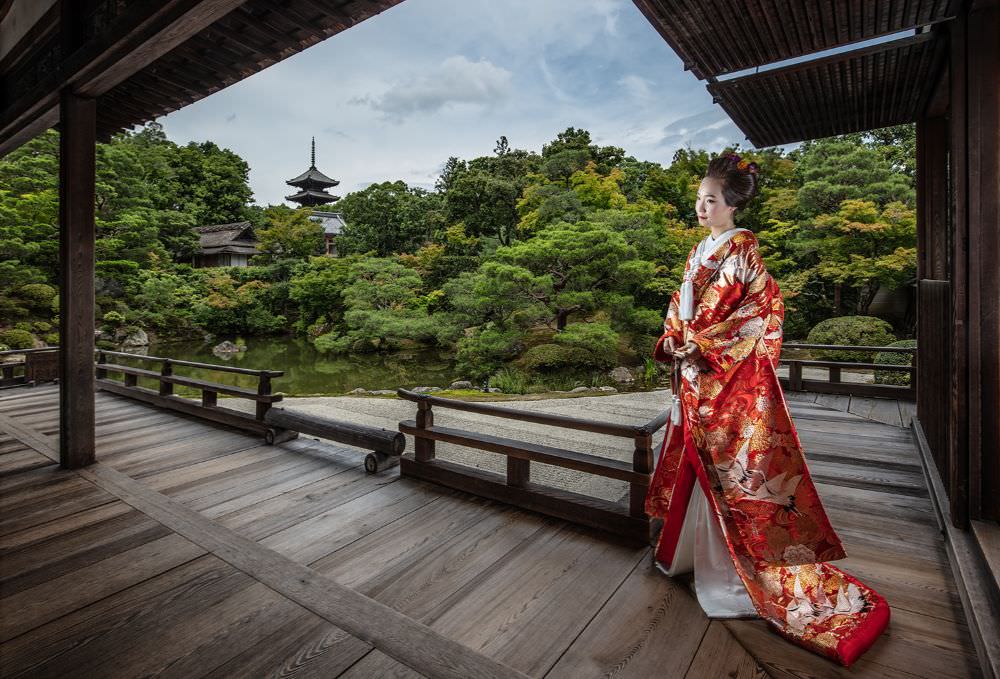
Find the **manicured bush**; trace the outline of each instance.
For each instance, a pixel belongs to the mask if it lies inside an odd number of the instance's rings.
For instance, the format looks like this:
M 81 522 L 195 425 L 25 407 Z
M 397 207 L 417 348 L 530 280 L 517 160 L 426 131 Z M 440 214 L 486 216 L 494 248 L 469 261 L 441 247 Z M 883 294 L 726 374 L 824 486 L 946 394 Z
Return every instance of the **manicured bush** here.
M 586 367 L 591 359 L 590 352 L 563 345 L 551 343 L 546 343 L 530 348 L 520 359 L 525 368 L 531 371 L 554 371 L 569 368 L 579 368 Z
M 592 358 L 589 364 L 598 367 L 613 366 L 617 357 L 617 351 L 619 340 L 619 335 L 607 325 L 602 323 L 573 323 L 568 325 L 560 332 L 553 336 L 553 342 L 562 346 L 580 350 L 589 353 Z
M 814 326 L 807 336 L 807 343 L 816 344 L 867 346 L 885 346 L 895 340 L 890 323 L 878 318 L 867 316 L 846 316 L 827 319 Z M 872 360 L 872 352 L 837 350 L 816 350 L 815 354 L 820 358 L 838 361 L 857 361 L 866 362 Z
M 17 293 L 17 297 L 25 301 L 31 308 L 38 309 L 46 309 L 50 308 L 57 293 L 56 289 L 52 286 L 42 283 L 35 283 L 22 286 Z
M 32 331 L 39 333 L 46 333 L 52 331 L 52 325 L 45 321 L 38 321 L 32 324 Z
M 45 335 L 44 340 L 47 345 L 52 346 L 58 346 L 60 341 L 60 336 L 58 332 L 53 332 Z
M 513 330 L 501 330 L 494 328 L 486 328 L 476 331 L 472 335 L 458 339 L 456 357 L 456 370 L 469 376 L 472 380 L 481 382 L 503 367 L 523 349 L 523 338 L 521 333 Z
M 12 349 L 28 349 L 34 347 L 34 338 L 32 334 L 25 330 L 15 328 L 0 332 L 0 343 L 8 345 Z
M 875 370 L 875 383 L 908 386 L 910 385 L 910 373 L 882 370 Z M 911 365 L 912 354 L 889 352 L 877 352 L 874 359 L 874 363 L 897 365 Z M 885 346 L 896 347 L 917 348 L 917 340 L 913 339 L 895 341 Z

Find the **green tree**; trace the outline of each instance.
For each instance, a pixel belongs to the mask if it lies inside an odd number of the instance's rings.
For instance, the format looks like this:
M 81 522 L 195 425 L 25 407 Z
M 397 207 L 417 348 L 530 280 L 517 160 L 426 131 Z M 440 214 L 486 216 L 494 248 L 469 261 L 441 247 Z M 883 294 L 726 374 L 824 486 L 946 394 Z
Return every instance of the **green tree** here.
M 412 253 L 425 242 L 430 240 L 441 223 L 441 198 L 422 189 L 409 187 L 402 181 L 375 183 L 362 190 L 348 194 L 338 204 L 338 209 L 343 213 L 346 224 L 339 242 L 344 253 L 359 253 L 372 252 L 379 257 L 387 257 L 395 253 Z
M 268 226 L 257 231 L 259 243 L 258 248 L 262 253 L 253 258 L 260 263 L 272 262 L 286 258 L 301 259 L 321 253 L 323 248 L 323 229 L 319 223 L 310 219 L 310 209 L 292 209 L 285 206 L 272 206 L 265 211 Z

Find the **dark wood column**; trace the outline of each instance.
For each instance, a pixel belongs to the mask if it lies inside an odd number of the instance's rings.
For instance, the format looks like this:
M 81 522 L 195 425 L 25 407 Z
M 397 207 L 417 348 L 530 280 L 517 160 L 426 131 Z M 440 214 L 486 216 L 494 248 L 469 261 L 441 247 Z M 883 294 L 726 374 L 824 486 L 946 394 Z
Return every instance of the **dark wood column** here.
M 60 108 L 60 395 L 60 461 L 63 468 L 79 468 L 95 460 L 95 379 L 94 366 L 95 176 L 96 100 L 78 96 L 67 89 L 61 93 Z
M 1000 137 L 1000 46 L 995 36 L 1000 32 L 1000 3 L 996 0 L 977 0 L 967 14 L 961 14 L 950 24 L 950 130 L 953 237 L 951 243 L 951 274 L 953 285 L 953 338 L 948 490 L 952 522 L 958 527 L 967 528 L 971 519 L 997 519 L 1000 515 L 1000 422 L 1000 268 L 997 264 L 1000 253 Z

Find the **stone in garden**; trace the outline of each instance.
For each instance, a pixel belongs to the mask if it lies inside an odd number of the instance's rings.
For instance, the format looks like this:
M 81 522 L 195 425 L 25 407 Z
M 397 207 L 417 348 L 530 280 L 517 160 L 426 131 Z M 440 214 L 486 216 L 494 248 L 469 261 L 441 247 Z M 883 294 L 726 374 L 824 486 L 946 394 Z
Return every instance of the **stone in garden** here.
M 125 337 L 122 342 L 122 347 L 125 348 L 141 347 L 148 346 L 149 342 L 148 337 L 145 331 L 141 329 L 137 329 Z
M 601 386 L 600 388 L 599 386 L 599 391 L 607 393 L 616 393 L 619 391 L 615 388 L 610 386 Z
M 460 380 L 452 383 L 448 388 L 451 389 L 473 389 L 475 388 L 471 381 L 465 380 Z
M 212 349 L 213 353 L 235 353 L 239 351 L 239 347 L 234 343 L 230 341 L 226 340 L 217 345 Z
M 438 387 L 428 386 L 419 386 L 413 388 L 412 391 L 416 393 L 428 393 L 442 390 Z
M 354 389 L 349 392 L 351 394 L 362 394 L 367 393 L 367 390 L 363 388 L 359 387 Z
M 632 372 L 629 368 L 623 366 L 619 366 L 610 371 L 610 377 L 616 382 L 620 384 L 630 384 L 634 382 L 634 376 Z
M 590 387 L 582 386 L 580 386 L 570 390 L 569 394 L 570 393 L 581 393 L 590 391 Z

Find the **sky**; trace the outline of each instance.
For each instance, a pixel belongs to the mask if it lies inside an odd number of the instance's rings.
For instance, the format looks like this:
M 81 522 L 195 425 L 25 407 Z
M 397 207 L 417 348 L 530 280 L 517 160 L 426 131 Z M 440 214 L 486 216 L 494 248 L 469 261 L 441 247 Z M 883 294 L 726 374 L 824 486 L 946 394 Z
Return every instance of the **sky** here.
M 751 146 L 695 76 L 685 71 L 678 57 L 629 0 L 409 0 L 215 94 L 160 119 L 169 138 L 177 143 L 210 140 L 241 155 L 250 165 L 250 182 L 257 204 L 277 204 L 294 191 L 284 182 L 308 168 L 310 138 L 316 136 L 318 169 L 342 183 L 332 191 L 341 196 L 377 182 L 398 180 L 431 189 L 449 155 L 467 159 L 492 153 L 497 139 L 505 134 L 512 147 L 540 152 L 542 145 L 570 126 L 589 130 L 596 144 L 619 146 L 638 159 L 669 164 L 676 149 L 688 146 L 716 151 L 731 143 Z

